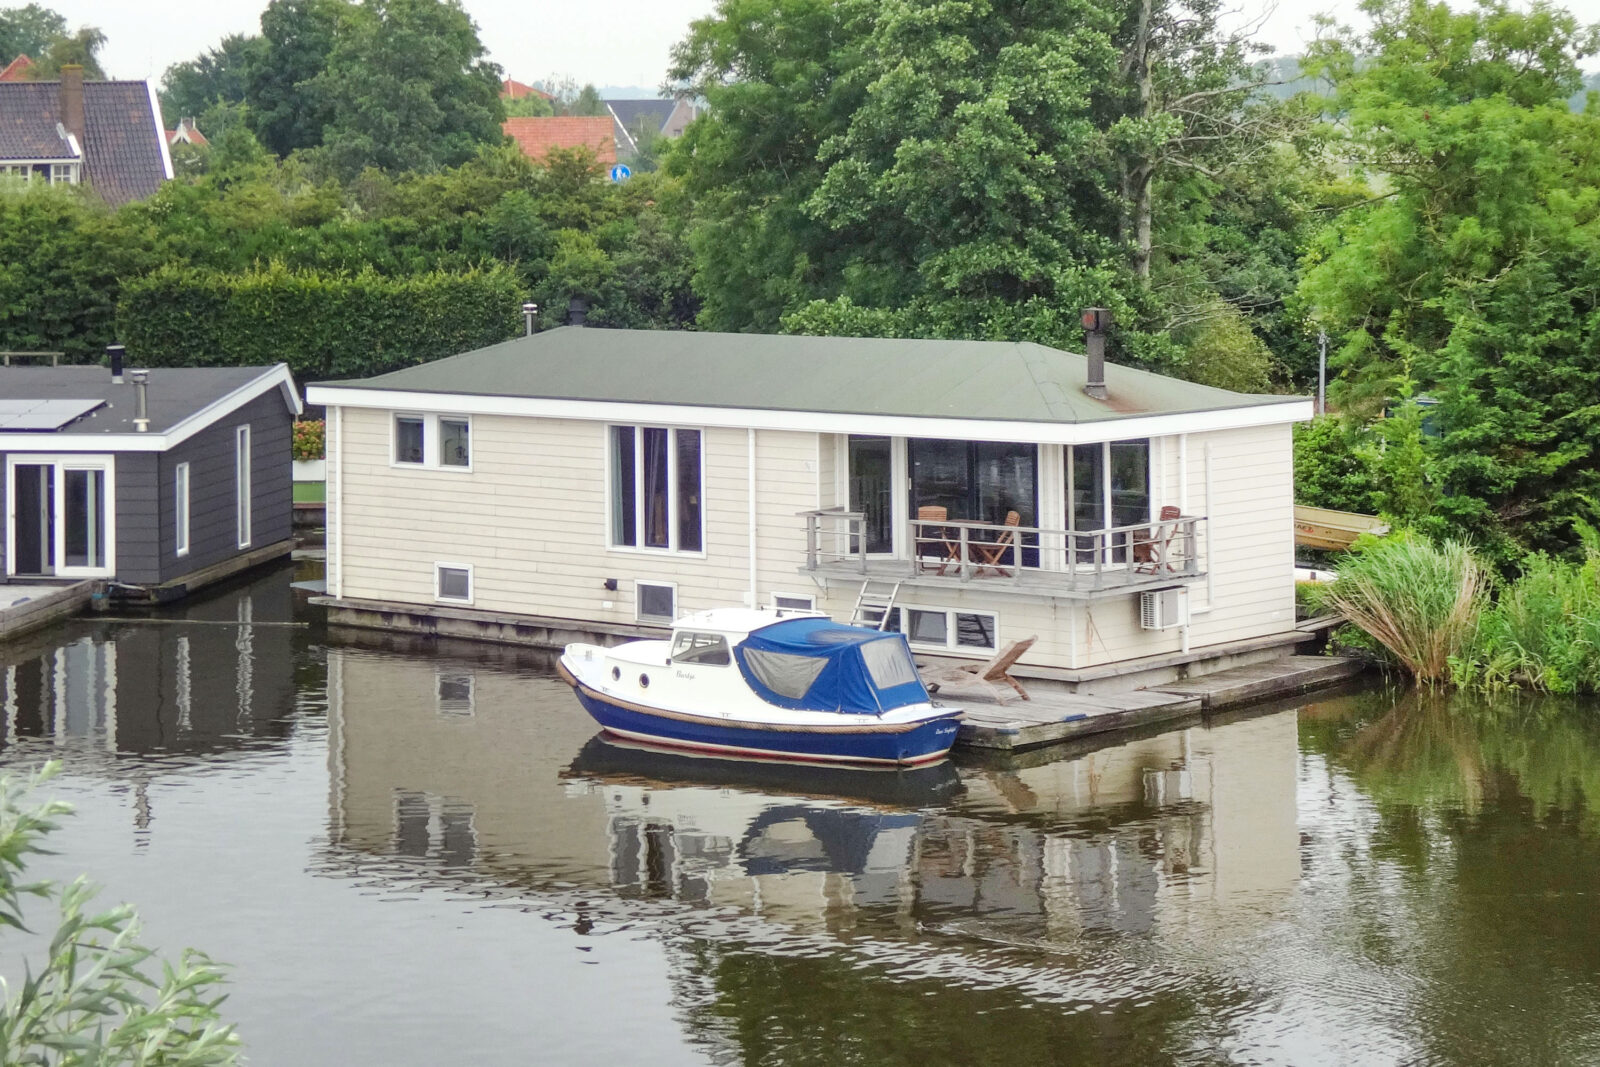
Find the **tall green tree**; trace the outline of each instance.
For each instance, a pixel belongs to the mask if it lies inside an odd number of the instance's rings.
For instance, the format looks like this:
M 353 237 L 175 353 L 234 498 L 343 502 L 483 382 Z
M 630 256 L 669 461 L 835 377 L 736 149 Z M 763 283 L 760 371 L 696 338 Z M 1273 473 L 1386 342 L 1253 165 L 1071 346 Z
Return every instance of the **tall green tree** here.
M 323 133 L 323 153 L 335 171 L 351 177 L 369 166 L 391 173 L 454 166 L 472 158 L 480 147 L 501 141 L 500 68 L 487 60 L 476 27 L 457 0 L 369 0 L 328 57 L 327 68 L 313 80 L 313 88 L 327 103 L 331 115 Z
M 82 26 L 74 33 L 57 37 L 50 41 L 27 73 L 27 77 L 33 80 L 49 80 L 58 78 L 63 67 L 73 65 L 82 66 L 84 79 L 103 80 L 108 76 L 99 61 L 99 53 L 107 41 L 106 35 L 96 27 Z
M 170 66 L 163 77 L 161 100 L 164 115 L 171 121 L 183 116 L 198 117 L 217 105 L 237 105 L 245 102 L 251 67 L 264 61 L 268 45 L 262 38 L 235 34 L 224 37 L 215 48 L 209 49 L 195 59 Z
M 1465 12 L 1424 0 L 1366 0 L 1370 31 L 1332 35 L 1316 48 L 1310 64 L 1334 86 L 1330 107 L 1342 116 L 1350 158 L 1372 176 L 1374 196 L 1343 214 L 1316 247 L 1300 295 L 1341 337 L 1339 390 L 1349 410 L 1370 417 L 1398 398 L 1427 393 L 1440 403 L 1412 449 L 1418 489 L 1408 496 L 1428 503 L 1420 523 L 1477 537 L 1503 563 L 1531 547 L 1571 550 L 1574 518 L 1593 519 L 1600 494 L 1600 113 L 1574 113 L 1566 102 L 1582 83 L 1580 65 L 1600 47 L 1600 33 L 1544 2 L 1522 11 L 1501 0 L 1482 0 Z
M 271 0 L 261 15 L 261 39 L 266 43 L 258 62 L 248 63 L 245 73 L 245 99 L 254 133 L 264 146 L 280 156 L 322 144 L 324 130 L 332 116 L 331 104 L 315 82 L 326 70 L 330 54 L 357 18 L 357 8 L 347 0 Z
M 30 3 L 24 6 L 0 8 L 0 66 L 4 66 L 19 55 L 25 54 L 37 60 L 53 41 L 67 35 L 67 22 L 59 13 L 36 3 Z

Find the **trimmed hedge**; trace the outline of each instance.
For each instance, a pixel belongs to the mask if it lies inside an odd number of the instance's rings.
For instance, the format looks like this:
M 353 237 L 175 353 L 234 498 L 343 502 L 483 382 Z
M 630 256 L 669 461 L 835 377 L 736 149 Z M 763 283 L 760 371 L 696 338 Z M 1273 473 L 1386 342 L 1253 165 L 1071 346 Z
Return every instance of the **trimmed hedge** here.
M 516 274 L 505 268 L 391 277 L 368 272 L 352 275 L 323 274 L 276 266 L 237 274 L 170 266 L 124 284 L 117 309 L 117 329 L 131 359 L 144 366 L 250 366 L 286 362 L 300 381 L 370 376 L 507 340 L 519 332 L 522 295 Z

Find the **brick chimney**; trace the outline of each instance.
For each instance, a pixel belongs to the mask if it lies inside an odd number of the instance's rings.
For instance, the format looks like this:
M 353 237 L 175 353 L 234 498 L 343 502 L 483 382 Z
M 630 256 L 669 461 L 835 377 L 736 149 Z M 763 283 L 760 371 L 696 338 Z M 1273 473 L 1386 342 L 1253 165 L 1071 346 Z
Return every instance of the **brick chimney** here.
M 67 131 L 77 139 L 80 153 L 85 149 L 85 116 L 83 86 L 83 69 L 81 65 L 69 64 L 61 66 L 59 88 L 59 108 L 61 120 Z

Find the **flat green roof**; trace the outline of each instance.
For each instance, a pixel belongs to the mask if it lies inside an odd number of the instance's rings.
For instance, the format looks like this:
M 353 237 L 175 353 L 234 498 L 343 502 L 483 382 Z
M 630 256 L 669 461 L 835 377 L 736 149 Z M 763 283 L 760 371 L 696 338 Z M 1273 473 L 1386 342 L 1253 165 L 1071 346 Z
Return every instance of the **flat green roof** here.
M 869 415 L 1039 422 L 1088 423 L 1140 416 L 1189 413 L 1298 402 L 1301 397 L 1237 393 L 1113 364 L 1106 365 L 1107 400 L 1095 400 L 1084 393 L 1087 357 L 1028 342 L 830 337 L 562 327 L 368 379 L 316 383 L 329 388 Z

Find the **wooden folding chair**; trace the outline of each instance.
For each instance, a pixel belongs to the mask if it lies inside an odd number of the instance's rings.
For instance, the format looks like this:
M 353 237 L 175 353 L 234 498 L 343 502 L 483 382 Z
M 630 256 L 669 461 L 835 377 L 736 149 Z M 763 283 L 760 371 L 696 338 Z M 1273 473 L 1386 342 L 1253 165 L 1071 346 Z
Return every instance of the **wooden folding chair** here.
M 973 553 L 978 565 L 974 572 L 974 576 L 979 576 L 985 569 L 992 569 L 1002 576 L 1010 577 L 1010 572 L 1002 566 L 1007 551 L 1016 544 L 1016 529 L 1020 524 L 1020 513 L 1013 510 L 1007 513 L 1004 524 L 1008 529 L 998 532 L 992 541 L 977 542 L 972 544 Z
M 918 672 L 929 692 L 938 692 L 942 687 L 959 688 L 964 686 L 984 689 L 998 704 L 1004 704 L 1006 695 L 996 683 L 1005 683 L 1025 700 L 1031 699 L 1025 689 L 1007 672 L 1037 640 L 1036 635 L 1009 644 L 986 663 L 923 668 Z
M 935 533 L 922 523 L 948 521 L 948 507 L 928 505 L 917 508 L 918 527 L 915 542 L 915 557 L 920 570 L 926 558 L 931 555 L 937 564 L 937 574 L 944 575 L 951 563 L 961 564 L 959 543 L 951 540 L 946 529 L 940 529 Z
M 1135 539 L 1132 546 L 1134 572 L 1154 574 L 1166 569 L 1175 569 L 1168 559 L 1178 527 L 1174 524 L 1146 530 L 1144 537 Z M 1181 517 L 1181 509 L 1175 506 L 1169 505 L 1161 507 L 1158 521 L 1168 523 Z

